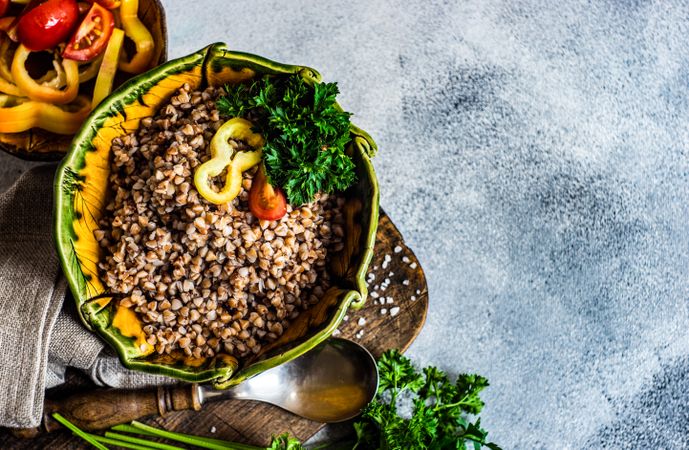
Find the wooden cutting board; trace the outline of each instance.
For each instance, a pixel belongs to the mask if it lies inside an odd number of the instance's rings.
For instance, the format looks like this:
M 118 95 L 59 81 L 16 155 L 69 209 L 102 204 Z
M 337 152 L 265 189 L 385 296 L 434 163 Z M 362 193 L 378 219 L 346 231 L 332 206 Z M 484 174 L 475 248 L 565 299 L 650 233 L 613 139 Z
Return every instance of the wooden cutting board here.
M 352 311 L 340 328 L 340 336 L 354 340 L 364 345 L 376 358 L 387 349 L 396 348 L 405 351 L 419 333 L 424 323 L 428 306 L 428 293 L 424 273 L 412 251 L 406 246 L 399 231 L 385 213 L 381 211 L 374 255 L 369 271 L 369 297 L 365 306 L 359 311 Z M 325 425 L 304 419 L 270 405 L 251 401 L 228 400 L 205 405 L 200 412 L 185 411 L 148 419 L 143 421 L 155 426 L 184 433 L 195 434 L 255 445 L 268 445 L 272 435 L 287 432 L 303 441 L 307 440 Z M 20 440 L 3 429 L 0 433 L 0 447 L 4 449 L 33 449 L 37 448 L 66 449 L 91 448 L 65 430 L 30 440 Z M 90 383 L 82 376 L 72 373 L 65 386 L 59 387 L 61 391 L 83 389 Z

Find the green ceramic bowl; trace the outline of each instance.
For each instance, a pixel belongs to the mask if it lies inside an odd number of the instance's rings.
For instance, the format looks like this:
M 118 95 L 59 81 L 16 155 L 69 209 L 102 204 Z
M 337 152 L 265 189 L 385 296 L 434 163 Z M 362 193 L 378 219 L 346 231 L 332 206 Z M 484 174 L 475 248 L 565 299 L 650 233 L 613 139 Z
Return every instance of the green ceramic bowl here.
M 161 105 L 186 82 L 195 88 L 241 82 L 263 74 L 298 74 L 310 83 L 320 82 L 320 75 L 315 70 L 305 67 L 277 63 L 255 55 L 230 51 L 224 44 L 214 44 L 190 55 L 168 62 L 125 83 L 109 97 L 92 113 L 76 136 L 56 175 L 55 184 L 55 230 L 58 252 L 81 318 L 85 325 L 100 335 L 116 350 L 123 364 L 131 369 L 166 375 L 187 381 L 210 382 L 217 388 L 227 388 L 263 371 L 299 356 L 329 337 L 338 326 L 349 308 L 362 306 L 368 294 L 364 278 L 371 260 L 378 220 L 379 195 L 377 181 L 370 159 L 376 148 L 370 136 L 353 126 L 348 150 L 355 161 L 358 178 L 358 182 L 345 193 L 346 243 L 342 251 L 332 256 L 330 271 L 334 278 L 334 284 L 319 303 L 300 315 L 278 340 L 266 346 L 254 358 L 238 361 L 229 355 L 220 354 L 210 358 L 192 360 L 179 355 L 157 355 L 142 337 L 141 323 L 131 310 L 117 306 L 99 278 L 97 264 L 101 257 L 101 251 L 93 235 L 110 194 L 107 183 L 112 139 L 137 130 L 141 119 L 153 116 Z

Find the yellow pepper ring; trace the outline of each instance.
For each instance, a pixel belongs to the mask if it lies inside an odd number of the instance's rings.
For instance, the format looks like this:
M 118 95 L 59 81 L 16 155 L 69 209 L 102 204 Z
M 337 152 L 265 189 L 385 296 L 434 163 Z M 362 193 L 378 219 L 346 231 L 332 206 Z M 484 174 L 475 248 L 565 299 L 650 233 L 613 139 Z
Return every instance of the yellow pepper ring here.
M 212 139 L 210 145 L 211 159 L 199 166 L 196 170 L 194 177 L 194 183 L 200 195 L 211 203 L 220 204 L 230 202 L 241 192 L 242 180 L 242 173 L 260 162 L 262 157 L 262 147 L 264 143 L 263 137 L 259 134 L 251 131 L 252 123 L 242 118 L 233 118 L 221 126 Z M 256 148 L 256 151 L 244 152 L 237 152 L 233 159 L 234 149 L 229 143 L 229 139 L 242 140 L 252 147 Z M 210 184 L 210 178 L 220 175 L 226 168 L 227 172 L 224 187 L 219 191 L 215 191 Z
M 78 65 L 76 61 L 65 59 L 62 60 L 62 66 L 64 69 L 66 80 L 66 88 L 63 90 L 41 85 L 31 77 L 26 68 L 25 64 L 31 52 L 25 46 L 20 44 L 15 53 L 11 69 L 13 79 L 19 89 L 27 96 L 34 100 L 55 104 L 65 104 L 71 102 L 77 97 L 79 86 L 79 80 Z
M 0 110 L 0 133 L 17 133 L 36 127 L 59 134 L 73 134 L 77 131 L 92 109 L 90 100 L 84 96 L 78 96 L 76 101 L 68 105 L 60 106 L 18 98 L 11 98 L 7 97 L 2 99 Z M 3 106 L 9 103 L 14 103 L 14 106 Z
M 9 66 L 13 52 L 11 48 L 12 41 L 5 34 L 0 34 L 0 76 L 6 80 L 10 81 L 12 78 L 11 71 Z
M 124 52 L 120 61 L 119 68 L 125 72 L 135 74 L 140 73 L 148 69 L 151 63 L 155 46 L 151 33 L 141 21 L 138 17 L 138 0 L 123 0 L 120 7 L 120 16 L 125 33 L 134 43 L 136 47 L 136 52 L 130 61 L 127 61 Z

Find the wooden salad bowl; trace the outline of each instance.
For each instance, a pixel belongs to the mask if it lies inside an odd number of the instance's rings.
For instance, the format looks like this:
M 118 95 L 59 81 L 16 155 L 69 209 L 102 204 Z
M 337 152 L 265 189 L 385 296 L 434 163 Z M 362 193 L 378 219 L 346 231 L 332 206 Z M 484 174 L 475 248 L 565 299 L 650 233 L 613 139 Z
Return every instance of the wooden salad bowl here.
M 8 153 L 26 160 L 47 161 L 54 161 L 62 159 L 69 149 L 73 135 L 61 135 L 37 128 L 18 133 L 0 133 L 0 149 Z M 163 63 L 167 60 L 167 30 L 164 10 L 160 0 L 139 0 L 139 17 L 152 34 L 155 45 L 155 53 L 152 66 L 156 66 Z M 80 87 L 80 92 L 91 96 L 94 82 L 90 81 Z M 115 80 L 115 86 L 119 86 L 132 76 L 120 72 Z
M 259 56 L 227 50 L 224 44 L 214 44 L 188 56 L 173 60 L 129 80 L 101 103 L 90 116 L 75 137 L 68 155 L 63 160 L 55 179 L 55 230 L 58 252 L 81 318 L 85 325 L 101 336 L 115 349 L 124 365 L 131 369 L 170 376 L 181 380 L 212 383 L 217 389 L 227 388 L 263 371 L 297 357 L 311 349 L 327 338 L 337 329 L 350 307 L 360 308 L 366 300 L 368 293 L 365 277 L 372 257 L 379 217 L 379 195 L 377 179 L 370 158 L 377 148 L 369 135 L 355 126 L 350 126 L 350 141 L 346 149 L 355 163 L 357 182 L 344 193 L 345 243 L 343 250 L 332 254 L 329 269 L 334 282 L 320 301 L 301 314 L 276 341 L 263 347 L 257 355 L 239 361 L 231 355 L 220 353 L 214 356 L 191 360 L 182 353 L 159 355 L 146 342 L 142 329 L 143 325 L 134 312 L 117 304 L 100 279 L 97 264 L 103 254 L 93 234 L 108 202 L 111 144 L 113 139 L 136 131 L 142 119 L 154 116 L 159 108 L 185 83 L 193 89 L 243 82 L 265 74 L 298 74 L 309 84 L 320 82 L 320 74 L 312 68 L 277 63 Z M 126 326 L 116 326 L 120 321 L 113 321 L 116 313 L 128 317 Z

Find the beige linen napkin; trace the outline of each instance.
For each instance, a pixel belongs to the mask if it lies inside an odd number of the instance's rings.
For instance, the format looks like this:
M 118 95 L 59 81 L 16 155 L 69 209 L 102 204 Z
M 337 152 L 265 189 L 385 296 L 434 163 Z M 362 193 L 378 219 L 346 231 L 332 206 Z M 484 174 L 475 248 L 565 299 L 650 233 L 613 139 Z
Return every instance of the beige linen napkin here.
M 53 228 L 52 214 L 54 166 L 46 165 L 34 168 L 26 173 L 8 190 L 0 195 L 0 347 L 2 354 L 0 361 L 0 426 L 15 427 L 31 427 L 39 425 L 45 389 L 63 383 L 66 366 L 70 366 L 85 370 L 97 384 L 116 387 L 139 387 L 172 382 L 169 378 L 143 374 L 125 369 L 109 349 L 103 351 L 104 343 L 77 320 L 71 296 L 62 304 L 68 289 L 61 272 L 52 234 Z

